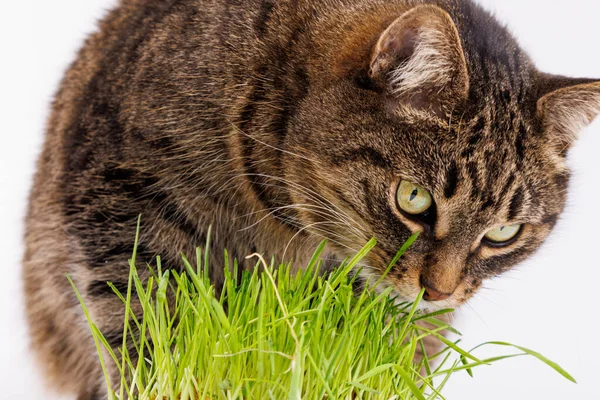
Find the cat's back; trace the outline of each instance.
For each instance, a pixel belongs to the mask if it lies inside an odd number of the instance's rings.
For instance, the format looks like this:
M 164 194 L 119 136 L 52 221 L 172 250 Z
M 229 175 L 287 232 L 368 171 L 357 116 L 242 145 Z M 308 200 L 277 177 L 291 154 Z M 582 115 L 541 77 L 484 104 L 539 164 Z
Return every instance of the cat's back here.
M 214 73 L 198 74 L 196 67 L 211 59 L 218 60 L 223 56 L 215 44 L 206 40 L 209 30 L 216 30 L 220 4 L 214 1 L 124 0 L 99 23 L 97 32 L 89 37 L 66 73 L 55 97 L 47 125 L 45 142 L 32 188 L 26 224 L 26 251 L 24 257 L 24 280 L 31 341 L 50 383 L 61 391 L 93 394 L 98 384 L 97 373 L 99 365 L 90 349 L 94 346 L 73 291 L 65 277 L 68 272 L 76 282 L 87 282 L 90 255 L 85 246 L 92 244 L 102 251 L 114 245 L 101 238 L 117 234 L 117 230 L 102 231 L 103 226 L 131 225 L 137 213 L 125 205 L 128 199 L 117 190 L 129 171 L 139 171 L 145 167 L 133 161 L 169 143 L 160 140 L 160 133 L 153 129 L 166 114 L 155 111 L 169 105 L 172 109 L 181 109 L 176 103 L 185 103 L 181 98 L 173 98 L 172 93 L 189 91 L 192 83 L 199 90 L 210 87 Z M 104 218 L 98 204 L 111 205 L 122 214 L 122 220 Z M 104 279 L 112 280 L 114 276 L 108 271 Z M 142 134 L 151 140 L 140 140 Z M 138 143 L 149 143 L 147 149 Z M 178 83 L 173 76 L 182 76 Z

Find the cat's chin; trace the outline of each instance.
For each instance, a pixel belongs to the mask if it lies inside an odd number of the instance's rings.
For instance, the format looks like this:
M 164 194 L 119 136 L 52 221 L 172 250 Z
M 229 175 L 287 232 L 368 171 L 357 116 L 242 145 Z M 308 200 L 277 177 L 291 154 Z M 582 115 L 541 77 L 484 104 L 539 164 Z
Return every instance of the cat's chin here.
M 433 312 L 442 310 L 447 309 L 452 309 L 452 310 L 456 309 L 461 305 L 451 299 L 448 300 L 432 302 L 423 300 L 418 304 L 418 310 L 425 312 Z

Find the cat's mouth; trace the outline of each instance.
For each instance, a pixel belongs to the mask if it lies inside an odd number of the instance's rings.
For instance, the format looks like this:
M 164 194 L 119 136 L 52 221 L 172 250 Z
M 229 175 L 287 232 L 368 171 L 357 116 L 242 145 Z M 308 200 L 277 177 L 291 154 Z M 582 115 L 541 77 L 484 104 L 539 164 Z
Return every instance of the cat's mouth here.
M 460 305 L 450 297 L 448 299 L 441 301 L 430 301 L 423 299 L 420 300 L 417 305 L 417 310 L 425 313 L 438 311 L 446 309 L 455 309 Z M 399 291 L 396 291 L 395 302 L 397 304 L 414 303 L 418 297 L 421 291 L 415 291 L 413 295 L 408 295 L 403 294 Z
M 441 300 L 431 301 L 421 296 L 421 287 L 414 285 L 412 287 L 396 281 L 392 278 L 388 277 L 381 279 L 381 274 L 374 268 L 363 264 L 358 272 L 359 276 L 357 280 L 360 289 L 368 287 L 380 294 L 391 288 L 391 296 L 397 305 L 405 305 L 408 303 L 413 303 L 420 298 L 416 308 L 422 312 L 433 312 L 448 309 L 453 309 L 458 308 L 461 304 L 456 298 L 454 294 L 445 299 Z

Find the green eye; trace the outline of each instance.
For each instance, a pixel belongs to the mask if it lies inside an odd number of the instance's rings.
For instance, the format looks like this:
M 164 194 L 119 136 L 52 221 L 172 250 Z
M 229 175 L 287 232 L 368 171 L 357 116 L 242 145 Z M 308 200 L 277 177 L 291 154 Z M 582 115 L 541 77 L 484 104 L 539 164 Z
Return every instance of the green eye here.
M 416 184 L 403 180 L 400 184 L 397 193 L 397 202 L 400 209 L 409 214 L 414 215 L 418 215 L 423 213 L 431 207 L 433 202 L 431 196 L 428 191 Z
M 485 239 L 494 244 L 503 244 L 510 241 L 515 238 L 520 231 L 522 226 L 521 224 L 511 225 L 503 226 L 496 228 L 490 231 L 485 235 Z

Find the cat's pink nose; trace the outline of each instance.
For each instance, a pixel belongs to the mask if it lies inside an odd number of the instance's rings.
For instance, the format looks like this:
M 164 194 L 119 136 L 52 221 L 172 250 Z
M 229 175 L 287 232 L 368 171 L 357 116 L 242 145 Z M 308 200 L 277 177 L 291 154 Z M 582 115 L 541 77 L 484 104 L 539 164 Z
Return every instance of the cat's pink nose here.
M 445 300 L 452 296 L 453 293 L 444 293 L 440 291 L 435 288 L 425 280 L 421 279 L 421 284 L 425 291 L 424 296 L 423 294 L 423 299 L 427 301 L 440 301 Z

